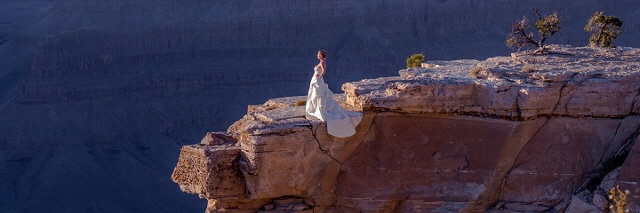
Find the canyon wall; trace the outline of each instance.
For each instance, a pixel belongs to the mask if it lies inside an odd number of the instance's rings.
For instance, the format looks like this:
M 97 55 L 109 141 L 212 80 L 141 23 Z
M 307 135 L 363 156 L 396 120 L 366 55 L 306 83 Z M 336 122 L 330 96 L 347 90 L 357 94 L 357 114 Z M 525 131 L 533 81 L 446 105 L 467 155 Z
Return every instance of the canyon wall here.
M 296 106 L 296 100 L 304 100 L 304 96 L 273 99 L 262 105 L 250 106 L 247 115 L 229 127 L 228 132 L 211 132 L 198 144 L 184 146 L 172 177 L 182 190 L 208 200 L 207 212 L 538 212 L 582 212 L 586 209 L 602 211 L 609 206 L 606 194 L 612 182 L 619 181 L 622 188 L 631 190 L 629 209 L 637 209 L 637 160 L 637 141 L 640 137 L 640 48 L 620 48 L 610 49 L 553 45 L 551 55 L 541 56 L 514 55 L 510 57 L 496 57 L 483 60 L 430 61 L 436 67 L 400 70 L 400 76 L 361 80 L 342 85 L 345 94 L 335 97 L 344 107 L 365 112 L 354 136 L 345 139 L 335 138 L 327 134 L 326 123 L 319 120 L 304 118 L 304 106 Z M 470 73 L 476 67 L 481 69 L 474 78 Z M 596 199 L 605 195 L 605 201 Z

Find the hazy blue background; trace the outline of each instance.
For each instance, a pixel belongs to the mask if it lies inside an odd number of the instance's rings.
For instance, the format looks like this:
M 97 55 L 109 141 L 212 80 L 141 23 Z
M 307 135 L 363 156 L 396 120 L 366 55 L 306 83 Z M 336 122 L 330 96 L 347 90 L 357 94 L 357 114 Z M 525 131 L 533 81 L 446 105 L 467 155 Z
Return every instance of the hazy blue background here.
M 543 13 L 558 11 L 563 18 L 562 32 L 548 42 L 581 46 L 587 44 L 589 35 L 582 30 L 588 18 L 598 9 L 617 16 L 624 21 L 623 34 L 614 42 L 618 45 L 640 47 L 640 3 L 636 0 L 455 0 L 417 0 L 399 1 L 377 0 L 260 0 L 25 0 L 0 0 L 0 212 L 204 212 L 206 201 L 180 191 L 169 179 L 182 145 L 197 143 L 207 131 L 221 131 L 244 114 L 248 104 L 259 104 L 270 98 L 306 94 L 317 50 L 322 48 L 329 52 L 327 81 L 336 93 L 345 81 L 394 75 L 405 66 L 405 57 L 416 52 L 424 52 L 428 60 L 471 58 L 482 59 L 511 52 L 503 43 L 510 24 L 524 15 L 532 15 L 531 7 L 540 8 Z

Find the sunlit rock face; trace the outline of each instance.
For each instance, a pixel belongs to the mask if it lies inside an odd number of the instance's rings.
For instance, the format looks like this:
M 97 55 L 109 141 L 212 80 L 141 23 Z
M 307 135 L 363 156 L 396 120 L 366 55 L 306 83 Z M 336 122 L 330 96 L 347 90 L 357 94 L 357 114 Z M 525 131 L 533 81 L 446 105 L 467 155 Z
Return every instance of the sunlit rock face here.
M 581 211 L 585 209 L 602 209 L 600 204 L 606 204 L 606 190 L 617 180 L 627 188 L 637 191 L 637 175 L 632 168 L 637 168 L 637 142 L 640 138 L 640 106 L 640 63 L 637 48 L 619 48 L 611 49 L 550 45 L 549 49 L 552 54 L 543 56 L 517 55 L 480 60 L 431 61 L 435 68 L 416 68 L 401 70 L 399 76 L 363 80 L 343 84 L 344 94 L 335 97 L 344 107 L 364 111 L 364 118 L 351 138 L 335 138 L 327 134 L 325 122 L 305 117 L 304 106 L 295 106 L 304 96 L 273 99 L 262 105 L 249 106 L 247 115 L 229 127 L 228 132 L 208 133 L 200 144 L 184 146 L 172 177 L 182 190 L 208 200 L 207 212 L 287 211 L 298 212 L 544 212 Z M 483 67 L 474 78 L 470 73 L 475 67 Z M 630 206 L 637 206 L 637 197 L 632 197 Z
M 262 103 L 269 98 L 305 94 L 317 51 L 322 48 L 329 52 L 327 81 L 335 92 L 345 82 L 391 75 L 404 66 L 404 59 L 411 53 L 424 52 L 429 60 L 469 58 L 482 59 L 496 55 L 506 55 L 509 51 L 503 43 L 508 26 L 524 14 L 532 14 L 530 7 L 540 7 L 544 13 L 557 10 L 566 18 L 562 33 L 551 39 L 552 43 L 586 44 L 588 36 L 582 31 L 586 18 L 598 9 L 625 20 L 625 32 L 614 43 L 623 46 L 640 46 L 634 36 L 638 31 L 635 1 L 605 2 L 601 1 L 577 2 L 535 1 L 502 2 L 474 1 L 415 1 L 411 2 L 331 1 L 123 1 L 24 1 L 0 0 L 0 126 L 0 166 L 7 174 L 0 176 L 0 212 L 39 212 L 44 210 L 62 212 L 85 212 L 97 209 L 112 209 L 118 212 L 199 212 L 206 207 L 181 192 L 167 177 L 174 165 L 181 145 L 199 139 L 203 132 L 223 130 L 245 114 L 244 105 Z

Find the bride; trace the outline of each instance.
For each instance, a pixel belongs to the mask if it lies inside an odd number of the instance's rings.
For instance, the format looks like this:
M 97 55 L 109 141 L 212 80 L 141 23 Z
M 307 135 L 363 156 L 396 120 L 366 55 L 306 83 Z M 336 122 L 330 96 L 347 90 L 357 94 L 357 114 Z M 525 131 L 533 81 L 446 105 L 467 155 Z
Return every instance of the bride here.
M 313 117 L 327 122 L 328 133 L 333 136 L 341 138 L 349 137 L 356 133 L 355 128 L 362 119 L 362 113 L 349 111 L 339 106 L 333 98 L 334 94 L 328 87 L 328 85 L 324 82 L 323 77 L 326 73 L 326 62 L 325 64 L 326 53 L 324 50 L 320 50 L 317 55 L 318 60 L 320 61 L 318 65 L 314 67 L 314 75 L 311 80 L 308 93 L 306 105 L 306 118 Z

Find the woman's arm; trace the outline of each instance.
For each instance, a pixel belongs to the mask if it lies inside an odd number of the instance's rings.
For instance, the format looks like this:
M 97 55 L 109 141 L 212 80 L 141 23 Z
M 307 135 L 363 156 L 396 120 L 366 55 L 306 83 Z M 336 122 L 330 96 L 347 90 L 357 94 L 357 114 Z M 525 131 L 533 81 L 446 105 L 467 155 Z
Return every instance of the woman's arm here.
M 318 78 L 320 78 L 324 76 L 326 72 L 326 64 L 324 60 L 320 63 L 320 66 L 322 71 L 319 76 Z

